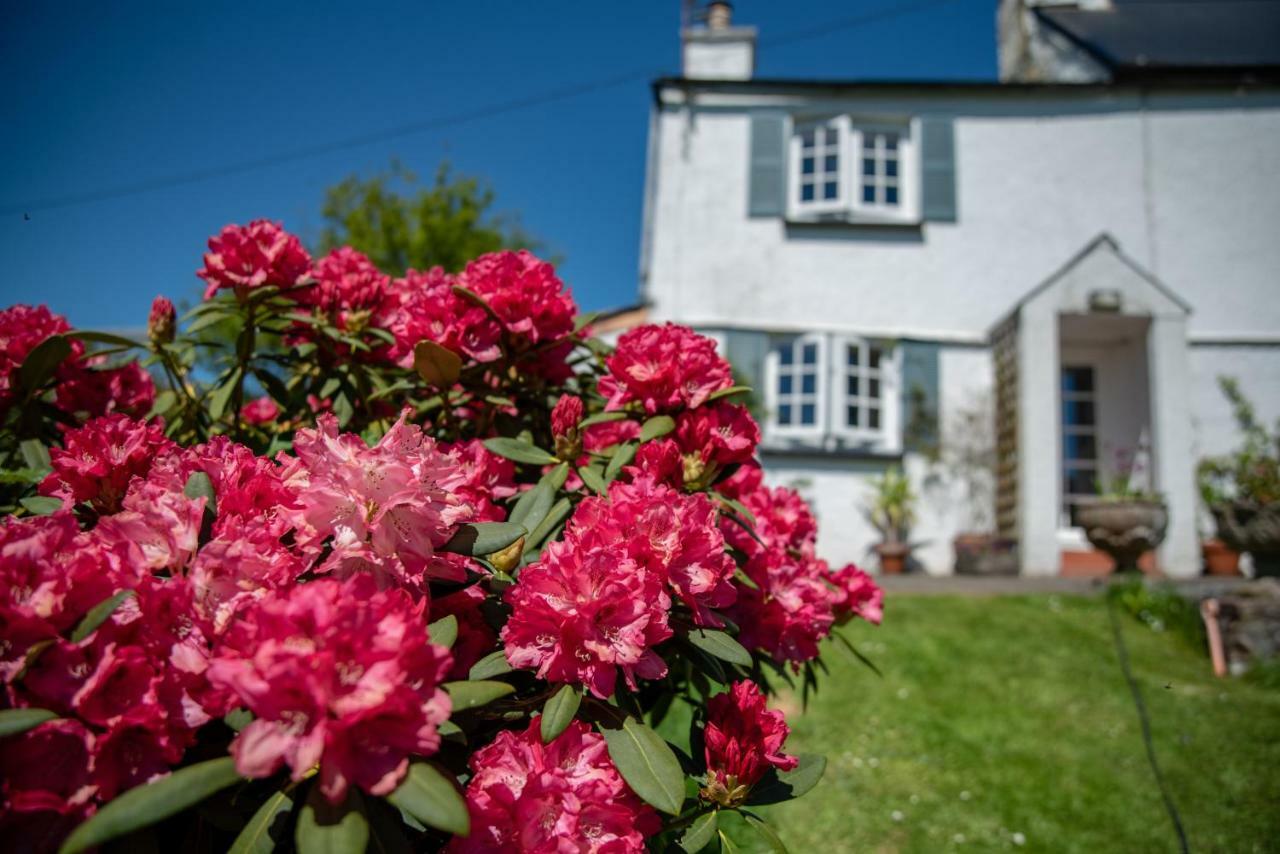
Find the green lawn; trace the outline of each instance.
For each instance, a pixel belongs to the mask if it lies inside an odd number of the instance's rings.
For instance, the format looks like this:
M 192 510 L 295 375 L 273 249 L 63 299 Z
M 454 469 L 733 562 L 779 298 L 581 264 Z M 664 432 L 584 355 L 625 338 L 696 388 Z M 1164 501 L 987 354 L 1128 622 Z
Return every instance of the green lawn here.
M 891 596 L 884 627 L 850 626 L 846 634 L 884 673 L 880 679 L 836 645 L 827 652 L 832 671 L 804 715 L 783 698 L 793 729 L 789 749 L 828 755 L 826 778 L 809 796 L 765 811 L 793 852 L 988 850 L 1111 852 L 1177 851 L 1176 841 L 1145 756 L 1137 715 L 1116 659 L 1104 599 L 1062 596 L 982 598 Z M 1208 660 L 1171 633 L 1157 633 L 1124 614 L 1121 624 L 1150 715 L 1156 750 L 1194 851 L 1238 852 L 1280 850 L 1280 691 L 1211 676 Z

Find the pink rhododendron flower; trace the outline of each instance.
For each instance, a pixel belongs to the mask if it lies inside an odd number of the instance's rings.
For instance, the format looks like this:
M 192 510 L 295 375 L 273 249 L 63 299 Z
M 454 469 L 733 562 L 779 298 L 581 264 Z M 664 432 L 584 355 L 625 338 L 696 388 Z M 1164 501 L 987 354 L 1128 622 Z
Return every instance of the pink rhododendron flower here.
M 49 449 L 52 471 L 40 484 L 39 490 L 42 495 L 58 497 L 68 504 L 89 501 L 99 512 L 110 513 L 118 510 L 131 480 L 147 474 L 156 457 L 176 450 L 177 446 L 165 437 L 162 423 L 137 421 L 120 413 L 97 418 L 64 433 L 64 447 Z
M 710 485 L 727 466 L 751 462 L 760 439 L 760 430 L 755 420 L 744 406 L 720 401 L 681 413 L 676 419 L 677 423 L 674 438 L 682 453 L 684 481 L 694 488 Z
M 644 325 L 620 335 L 615 352 L 605 361 L 610 373 L 599 381 L 599 392 L 608 399 L 607 408 L 614 411 L 634 402 L 640 404 L 646 413 L 673 412 L 702 405 L 714 392 L 732 386 L 731 367 L 717 352 L 715 342 L 683 326 L 668 323 L 661 325 Z
M 152 409 L 156 393 L 153 378 L 136 362 L 130 362 L 117 368 L 92 367 L 90 363 L 101 362 L 95 357 L 78 363 L 64 364 L 56 394 L 58 407 L 68 412 L 91 418 L 111 413 L 121 413 L 142 419 Z
M 420 340 L 431 340 L 452 351 L 478 362 L 492 362 L 501 356 L 500 342 L 502 327 L 480 305 L 456 295 L 452 290 L 457 280 L 438 266 L 426 272 L 408 271 L 404 278 L 393 281 L 391 290 L 399 296 L 393 308 L 384 311 L 389 319 L 384 322 L 396 338 L 396 344 L 391 351 L 392 359 L 405 367 L 412 367 L 413 349 Z
M 496 503 L 516 494 L 515 467 L 512 461 L 493 453 L 486 448 L 480 439 L 448 444 L 441 443 L 439 447 L 446 451 L 459 467 L 460 480 L 454 488 L 455 492 L 473 507 L 476 521 L 503 521 L 506 517 L 506 511 Z
M 870 575 L 863 571 L 853 564 L 848 564 L 842 569 L 830 575 L 827 580 L 833 585 L 833 605 L 837 623 L 842 625 L 855 615 L 877 626 L 881 623 L 883 615 L 883 592 Z
M 583 419 L 584 407 L 581 398 L 572 395 L 564 394 L 558 400 L 551 413 L 551 424 L 556 455 L 563 460 L 576 460 L 582 452 L 582 441 L 579 426 Z
M 168 344 L 174 340 L 177 325 L 176 310 L 171 300 L 163 296 L 157 296 L 153 301 L 149 313 L 147 329 L 149 339 L 156 344 Z
M 208 241 L 209 252 L 204 255 L 204 267 L 196 274 L 207 283 L 204 297 L 209 300 L 219 289 L 233 289 L 242 294 L 253 288 L 269 285 L 286 288 L 302 284 L 311 274 L 311 259 L 297 237 L 285 231 L 280 224 L 260 218 L 245 226 L 229 225 Z
M 736 604 L 729 610 L 730 617 L 740 628 L 738 640 L 749 649 L 762 649 L 777 662 L 797 663 L 818 657 L 818 642 L 827 636 L 834 621 L 831 591 L 823 581 L 828 572 L 826 563 L 815 558 L 795 555 L 784 550 L 775 549 L 759 553 L 748 561 L 745 571 L 757 587 L 739 586 Z
M 685 495 L 645 477 L 637 477 L 632 484 L 612 483 L 606 497 L 590 497 L 581 502 L 570 520 L 566 541 L 579 550 L 593 549 L 635 561 L 639 566 L 663 581 L 692 610 L 694 621 L 701 625 L 718 626 L 724 624 L 712 611 L 732 605 L 736 591 L 731 582 L 737 567 L 726 551 L 724 539 L 717 527 L 717 510 L 707 495 Z
M 0 778 L 3 782 L 4 811 L 25 812 L 50 811 L 61 814 L 79 813 L 96 792 L 89 773 L 94 739 L 92 734 L 81 722 L 60 719 L 48 721 L 19 735 L 6 739 L 0 754 Z
M 750 556 L 769 548 L 800 551 L 811 554 L 815 548 L 817 528 L 816 520 L 807 504 L 795 491 L 784 487 L 776 488 L 763 487 L 741 497 L 742 502 L 755 517 L 754 530 L 759 540 L 753 538 L 735 524 L 727 521 L 722 522 L 722 527 L 730 543 Z
M 594 424 L 586 428 L 584 432 L 584 448 L 588 451 L 603 451 L 615 445 L 638 438 L 641 427 L 639 422 L 632 420 L 618 420 Z
M 242 407 L 240 413 L 241 417 L 246 423 L 257 426 L 267 425 L 276 420 L 280 414 L 279 406 L 270 397 L 262 396 L 245 403 Z
M 507 332 L 517 337 L 525 345 L 542 344 L 560 339 L 572 333 L 577 307 L 570 293 L 556 274 L 553 267 L 526 250 L 489 253 L 470 262 L 458 276 L 458 284 L 472 291 L 485 301 L 502 323 Z
M 750 681 L 739 681 L 731 685 L 729 691 L 713 696 L 708 702 L 708 717 L 704 732 L 705 750 L 709 784 L 703 795 L 726 806 L 739 804 L 771 767 L 781 770 L 793 770 L 798 764 L 797 758 L 782 753 L 783 744 L 790 733 L 782 711 L 767 710 L 765 698 L 756 684 Z
M 507 659 L 513 667 L 535 669 L 540 679 L 586 685 L 598 698 L 609 698 L 613 693 L 619 668 L 632 688 L 637 678 L 656 679 L 666 674 L 666 664 L 651 648 L 673 634 L 666 621 L 671 600 L 663 588 L 663 579 L 611 550 L 581 548 L 569 540 L 549 543 L 538 561 L 524 568 L 504 597 L 514 610 L 502 631 Z
M 631 792 L 610 759 L 604 738 L 576 719 L 551 744 L 543 745 L 536 718 L 524 731 L 502 731 L 491 744 L 475 752 L 470 763 L 474 773 L 467 786 L 466 797 L 471 819 L 471 835 L 452 839 L 448 850 L 457 854 L 488 852 L 537 852 L 541 854 L 572 852 L 645 852 L 645 839 L 661 831 L 659 815 Z
M 390 793 L 405 776 L 410 756 L 434 754 L 440 743 L 437 727 L 448 718 L 451 707 L 448 695 L 438 686 L 451 666 L 449 651 L 428 642 L 423 602 L 416 603 L 404 590 L 377 590 L 371 577 L 357 576 L 344 583 L 325 579 L 274 592 L 255 603 L 229 628 L 207 672 L 212 683 L 229 688 L 256 717 L 231 744 L 238 770 L 249 777 L 266 777 L 288 764 L 296 781 L 318 764 L 320 789 L 331 802 L 340 802 L 352 784 L 376 796 Z
M 32 306 L 19 304 L 0 311 L 0 414 L 12 404 L 18 380 L 17 372 L 32 350 L 50 336 L 70 331 L 71 327 L 65 318 L 52 312 L 45 306 Z M 76 341 L 72 341 L 73 357 L 78 358 L 83 352 L 83 345 Z
M 151 481 L 138 480 L 134 483 L 124 499 L 122 511 L 102 519 L 95 530 L 99 537 L 121 551 L 129 551 L 131 564 L 147 571 L 182 570 L 189 565 L 196 552 L 206 501 L 203 497 L 189 498 L 181 492 Z
M 194 604 L 201 616 L 209 622 L 215 632 L 221 632 L 247 603 L 263 597 L 271 590 L 290 585 L 306 568 L 304 562 L 294 553 L 283 545 L 277 535 L 262 521 L 231 517 L 219 533 L 201 548 L 188 574 L 188 578 L 194 594 Z
M 390 279 L 378 269 L 365 254 L 346 246 L 334 250 L 316 263 L 313 272 L 316 284 L 299 295 L 299 301 L 315 306 L 323 311 L 336 314 L 364 309 L 369 310 L 379 305 L 387 295 Z
M 316 550 L 326 542 L 331 550 L 316 571 L 346 574 L 369 570 L 385 581 L 415 584 L 424 573 L 460 579 L 464 576 L 456 564 L 432 560 L 437 548 L 451 539 L 459 524 L 474 517 L 474 509 L 457 494 L 465 479 L 456 461 L 402 416 L 375 446 L 370 449 L 358 435 L 339 433 L 336 417 L 324 415 L 318 419 L 317 428 L 299 430 L 293 442 L 300 466 L 290 477 L 288 484 L 298 492 L 301 509 L 297 515 L 302 546 Z

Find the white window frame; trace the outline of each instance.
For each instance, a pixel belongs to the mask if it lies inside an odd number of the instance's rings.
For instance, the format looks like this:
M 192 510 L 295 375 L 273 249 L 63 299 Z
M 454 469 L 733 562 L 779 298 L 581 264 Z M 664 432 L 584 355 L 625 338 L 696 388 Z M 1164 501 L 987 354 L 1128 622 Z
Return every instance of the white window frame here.
M 828 416 L 830 389 L 830 379 L 827 337 L 817 332 L 777 338 L 771 341 L 765 364 L 766 402 L 765 432 L 767 437 L 802 439 L 820 439 L 825 435 Z M 781 424 L 778 419 L 780 406 L 785 402 L 796 404 L 801 393 L 796 387 L 784 402 L 779 389 L 779 380 L 782 372 L 779 348 L 785 344 L 796 350 L 808 344 L 816 344 L 815 383 L 814 399 L 815 409 L 815 419 L 813 425 L 793 424 Z
M 826 221 L 835 220 L 868 224 L 914 224 L 921 221 L 921 184 L 919 145 L 919 120 L 875 118 L 841 114 L 822 118 L 796 117 L 791 122 L 788 149 L 788 217 L 795 221 Z M 898 174 L 899 202 L 897 206 L 862 202 L 862 144 L 865 133 L 892 132 L 899 136 Z M 802 132 L 820 127 L 835 129 L 838 142 L 838 187 L 836 199 L 802 200 Z
M 848 132 L 847 116 L 839 116 L 828 119 L 792 122 L 789 149 L 789 202 L 791 211 L 801 216 L 826 214 L 845 211 L 849 207 L 848 188 L 849 153 L 847 144 Z M 825 182 L 815 182 L 815 200 L 809 201 L 802 200 L 802 178 L 803 144 L 802 133 L 820 128 L 835 131 L 835 150 L 838 156 L 836 175 L 837 195 L 835 199 L 823 199 L 819 190 Z M 815 160 L 821 161 L 825 155 L 815 155 Z
M 833 339 L 831 359 L 831 433 L 852 442 L 868 445 L 885 452 L 901 451 L 901 349 L 887 340 L 857 336 L 837 336 Z M 870 399 L 867 394 L 871 378 L 879 379 L 880 393 L 878 397 L 879 427 L 873 428 L 863 422 L 856 427 L 848 424 L 847 411 L 851 404 L 862 406 Z M 848 379 L 852 373 L 847 362 L 847 353 L 849 347 L 858 347 L 860 356 L 857 372 L 859 379 L 859 393 L 855 396 L 850 395 Z M 880 351 L 879 368 L 874 370 L 869 367 L 869 354 L 872 347 Z

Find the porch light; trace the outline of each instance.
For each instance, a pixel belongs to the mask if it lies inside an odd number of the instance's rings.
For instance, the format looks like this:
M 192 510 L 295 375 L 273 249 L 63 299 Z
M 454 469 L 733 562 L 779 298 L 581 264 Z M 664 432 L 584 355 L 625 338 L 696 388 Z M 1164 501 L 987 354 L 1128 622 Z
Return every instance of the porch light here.
M 1088 298 L 1089 311 L 1100 313 L 1119 313 L 1122 307 L 1123 299 L 1121 292 L 1115 289 L 1099 289 L 1090 292 Z

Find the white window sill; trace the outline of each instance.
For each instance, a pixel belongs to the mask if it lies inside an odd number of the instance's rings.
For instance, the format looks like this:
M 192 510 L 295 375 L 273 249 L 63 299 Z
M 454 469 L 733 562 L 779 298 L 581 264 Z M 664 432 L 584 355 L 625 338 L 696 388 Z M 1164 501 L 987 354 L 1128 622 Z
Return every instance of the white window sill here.
M 912 228 L 918 227 L 923 223 L 919 217 L 882 215 L 867 213 L 855 213 L 847 211 L 825 212 L 801 212 L 790 212 L 785 218 L 786 225 L 805 226 L 858 226 Z

